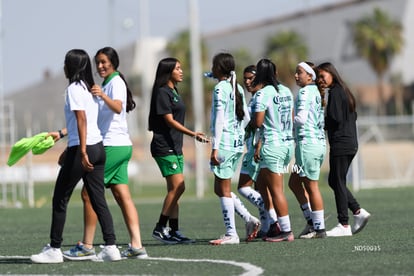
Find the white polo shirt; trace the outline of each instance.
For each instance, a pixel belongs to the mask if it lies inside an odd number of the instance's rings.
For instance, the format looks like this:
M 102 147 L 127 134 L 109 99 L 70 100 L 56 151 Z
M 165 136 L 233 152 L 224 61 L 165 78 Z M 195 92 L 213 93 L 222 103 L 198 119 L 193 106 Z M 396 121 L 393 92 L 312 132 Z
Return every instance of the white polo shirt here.
M 65 113 L 66 125 L 68 133 L 68 147 L 75 146 L 80 144 L 78 132 L 77 121 L 74 111 L 85 111 L 87 123 L 87 130 L 86 145 L 93 145 L 102 141 L 102 137 L 97 123 L 98 115 L 98 99 L 91 94 L 86 88 L 86 86 L 82 80 L 80 83 L 71 83 L 66 90 L 64 111 Z

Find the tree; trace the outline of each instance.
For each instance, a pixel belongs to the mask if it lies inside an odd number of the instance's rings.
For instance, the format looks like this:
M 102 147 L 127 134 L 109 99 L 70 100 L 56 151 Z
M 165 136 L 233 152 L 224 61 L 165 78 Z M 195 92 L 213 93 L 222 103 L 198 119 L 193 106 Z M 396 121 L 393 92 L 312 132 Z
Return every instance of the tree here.
M 295 74 L 296 67 L 299 62 L 307 59 L 308 53 L 308 49 L 302 37 L 297 33 L 293 31 L 286 31 L 277 34 L 269 38 L 266 43 L 265 50 L 265 55 L 273 61 L 276 65 L 278 73 L 278 77 L 283 84 L 284 82 L 287 86 L 292 87 L 295 85 L 294 72 Z
M 167 44 L 166 51 L 173 57 L 177 58 L 180 62 L 183 69 L 184 75 L 183 81 L 179 84 L 178 89 L 183 99 L 186 106 L 187 111 L 186 112 L 188 120 L 189 125 L 193 124 L 193 117 L 191 85 L 192 78 L 191 77 L 191 70 L 190 39 L 190 35 L 189 31 L 185 30 L 177 34 L 176 38 L 175 38 Z M 207 53 L 205 44 L 202 40 L 201 45 L 201 57 L 204 71 L 210 71 L 206 65 L 210 63 L 207 59 Z M 211 93 L 206 92 L 202 94 L 205 96 L 204 101 L 208 106 L 211 101 Z M 213 83 L 208 82 L 204 82 L 203 91 L 211 91 Z
M 236 64 L 237 82 L 242 85 L 243 83 L 243 71 L 245 67 L 251 65 L 255 65 L 256 63 L 252 57 L 248 49 L 244 48 L 240 48 L 231 52 L 235 60 Z
M 394 56 L 400 52 L 403 45 L 402 26 L 399 22 L 391 19 L 385 12 L 378 8 L 375 8 L 373 14 L 362 18 L 353 24 L 353 37 L 356 48 L 359 55 L 366 59 L 369 64 L 376 74 L 378 81 L 378 94 L 379 98 L 378 109 L 377 108 L 378 115 L 385 115 L 384 76 L 390 66 L 391 61 Z

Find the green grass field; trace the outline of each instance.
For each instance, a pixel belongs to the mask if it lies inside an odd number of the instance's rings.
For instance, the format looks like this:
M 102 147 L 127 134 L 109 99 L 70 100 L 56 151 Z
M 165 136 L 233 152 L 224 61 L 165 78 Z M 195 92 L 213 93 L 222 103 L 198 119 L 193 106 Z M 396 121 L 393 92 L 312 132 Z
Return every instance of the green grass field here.
M 147 260 L 126 260 L 114 263 L 66 262 L 62 264 L 46 265 L 32 264 L 29 259 L 30 254 L 38 253 L 49 240 L 52 185 L 36 185 L 35 195 L 39 208 L 0 209 L 0 275 L 16 275 L 28 274 L 35 275 L 173 275 L 414 275 L 413 246 L 414 222 L 413 218 L 414 202 L 414 187 L 386 189 L 362 190 L 355 194 L 359 201 L 372 215 L 367 227 L 360 233 L 352 237 L 332 238 L 317 240 L 296 240 L 292 242 L 269 243 L 258 240 L 248 243 L 242 242 L 238 245 L 218 246 L 209 246 L 208 241 L 224 233 L 224 228 L 218 199 L 213 195 L 211 185 L 205 198 L 200 200 L 195 198 L 193 184 L 187 181 L 188 188 L 181 201 L 180 209 L 181 215 L 180 222 L 182 230 L 187 236 L 197 239 L 197 243 L 190 245 L 164 245 L 151 238 L 151 233 L 160 212 L 165 186 L 141 186 L 133 189 L 135 202 L 138 208 L 143 242 L 151 258 Z M 62 249 L 66 250 L 82 237 L 82 207 L 79 195 L 80 191 L 76 190 L 70 203 L 64 234 L 64 243 Z M 118 243 L 124 248 L 128 242 L 128 236 L 119 207 L 115 205 L 111 195 L 107 194 L 115 224 Z M 326 224 L 328 229 L 337 225 L 333 194 L 324 182 L 320 184 L 325 203 Z M 286 193 L 288 199 L 293 232 L 297 234 L 304 228 L 304 219 L 291 192 L 287 188 Z M 244 223 L 237 217 L 239 236 L 244 237 Z M 99 226 L 95 241 L 98 247 L 102 240 Z M 245 203 L 249 210 L 256 216 L 258 212 L 251 204 Z

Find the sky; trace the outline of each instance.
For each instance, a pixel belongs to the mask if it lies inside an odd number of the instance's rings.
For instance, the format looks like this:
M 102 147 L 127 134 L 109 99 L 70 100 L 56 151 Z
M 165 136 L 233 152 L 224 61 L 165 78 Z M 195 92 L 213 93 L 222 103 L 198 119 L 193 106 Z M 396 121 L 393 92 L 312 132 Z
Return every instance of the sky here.
M 110 45 L 117 48 L 130 44 L 139 39 L 142 35 L 154 37 L 163 37 L 171 39 L 180 31 L 188 29 L 189 19 L 189 0 L 31 0 L 0 0 L 0 93 L 8 94 L 27 87 L 41 81 L 46 71 L 53 76 L 62 73 L 64 56 L 69 49 L 76 48 L 85 49 L 92 57 L 97 49 Z M 212 33 L 226 29 L 283 15 L 329 3 L 340 2 L 345 0 L 195 0 L 199 13 L 199 23 L 201 35 Z

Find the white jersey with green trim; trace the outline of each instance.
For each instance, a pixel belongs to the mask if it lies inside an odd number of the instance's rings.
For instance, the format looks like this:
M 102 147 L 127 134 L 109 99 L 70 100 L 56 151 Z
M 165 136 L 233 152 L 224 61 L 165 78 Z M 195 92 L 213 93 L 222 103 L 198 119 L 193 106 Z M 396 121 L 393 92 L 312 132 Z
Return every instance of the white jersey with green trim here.
M 322 107 L 322 101 L 319 90 L 315 84 L 311 84 L 301 88 L 298 92 L 295 102 L 294 114 L 295 114 L 294 124 L 295 132 L 295 137 L 296 141 L 305 144 L 325 144 L 324 121 L 324 111 Z M 303 116 L 298 116 L 301 112 Z M 305 117 L 301 119 L 297 117 Z
M 236 93 L 240 93 L 243 100 L 243 108 L 245 112 L 245 116 L 243 121 L 238 121 L 235 112 L 235 94 L 234 96 L 231 83 L 227 80 L 221 80 L 215 87 L 213 93 L 211 115 L 211 120 L 212 144 L 213 149 L 221 149 L 236 152 L 244 152 L 244 146 L 245 122 L 249 120 L 250 118 L 244 96 L 242 87 L 237 84 L 238 90 Z
M 293 142 L 292 130 L 293 96 L 291 90 L 286 86 L 279 84 L 278 87 L 278 92 L 273 85 L 268 85 L 256 92 L 254 108 L 254 112 L 265 112 L 265 116 L 261 131 L 261 136 L 264 144 L 281 145 L 291 145 Z
M 113 100 L 118 100 L 122 102 L 122 111 L 118 114 L 109 108 L 102 98 L 99 99 L 100 108 L 98 118 L 98 125 L 103 137 L 103 142 L 104 146 L 128 146 L 132 145 L 128 131 L 126 106 L 127 96 L 127 91 L 126 84 L 119 75 L 116 75 L 107 83 L 102 88 L 105 94 Z
M 245 136 L 245 141 L 247 152 L 253 151 L 254 150 L 255 142 L 255 136 L 256 130 L 251 128 L 252 127 L 248 127 L 248 131 L 246 131 Z M 251 98 L 247 106 L 250 117 L 251 118 L 253 118 L 254 107 L 255 101 L 255 97 L 256 93 L 254 93 Z

